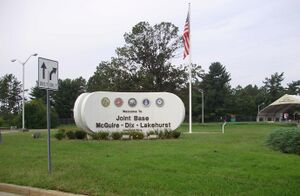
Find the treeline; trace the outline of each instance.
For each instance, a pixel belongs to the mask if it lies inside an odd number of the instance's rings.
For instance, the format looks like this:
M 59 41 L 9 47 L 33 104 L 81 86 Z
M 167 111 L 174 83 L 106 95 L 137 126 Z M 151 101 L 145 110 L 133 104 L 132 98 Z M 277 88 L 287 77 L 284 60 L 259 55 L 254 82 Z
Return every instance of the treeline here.
M 177 94 L 183 101 L 188 112 L 188 70 L 187 66 L 174 64 L 172 60 L 181 55 L 182 47 L 182 40 L 177 27 L 170 23 L 164 22 L 152 26 L 146 22 L 140 22 L 132 28 L 131 32 L 124 34 L 125 45 L 116 49 L 116 56 L 107 61 L 100 62 L 94 73 L 87 81 L 81 77 L 74 79 L 69 79 L 59 80 L 59 90 L 51 93 L 52 126 L 57 124 L 57 119 L 69 119 L 73 117 L 73 108 L 76 98 L 83 92 L 103 91 L 154 92 L 165 91 Z M 192 73 L 193 77 L 193 118 L 194 122 L 200 122 L 201 118 L 201 91 L 204 91 L 205 109 L 205 121 L 219 121 L 234 115 L 237 121 L 248 121 L 255 120 L 257 112 L 257 106 L 263 103 L 267 105 L 286 93 L 291 94 L 296 94 L 300 93 L 300 80 L 288 83 L 287 87 L 283 87 L 284 73 L 274 73 L 264 79 L 262 88 L 251 84 L 244 87 L 240 86 L 233 88 L 230 85 L 231 77 L 225 66 L 218 62 L 213 62 L 207 71 L 203 70 L 200 65 L 194 64 Z M 0 126 L 20 125 L 21 101 L 21 83 L 11 74 L 3 76 L 0 80 Z M 30 100 L 26 100 L 25 111 L 25 120 L 27 128 L 40 128 L 46 126 L 46 109 L 45 105 L 46 95 L 45 90 L 38 89 L 37 87 L 33 87 L 30 92 Z

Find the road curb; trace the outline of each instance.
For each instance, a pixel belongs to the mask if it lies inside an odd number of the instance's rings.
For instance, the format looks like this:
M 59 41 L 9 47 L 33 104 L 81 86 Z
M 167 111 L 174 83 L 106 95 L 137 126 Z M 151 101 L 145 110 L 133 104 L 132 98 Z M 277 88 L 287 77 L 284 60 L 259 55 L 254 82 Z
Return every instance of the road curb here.
M 25 186 L 14 185 L 12 184 L 0 183 L 0 191 L 11 193 L 12 193 L 29 196 L 85 196 L 83 195 L 75 194 L 62 192 L 58 191 L 41 189 L 40 188 L 36 188 Z

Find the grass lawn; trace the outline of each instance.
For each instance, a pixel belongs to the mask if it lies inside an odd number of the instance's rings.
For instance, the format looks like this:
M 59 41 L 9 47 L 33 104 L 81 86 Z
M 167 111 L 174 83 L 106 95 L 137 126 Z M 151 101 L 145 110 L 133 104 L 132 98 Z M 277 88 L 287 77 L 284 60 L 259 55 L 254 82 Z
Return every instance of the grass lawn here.
M 271 150 L 265 146 L 266 136 L 275 128 L 283 125 L 273 124 L 237 123 L 226 125 L 225 134 L 221 134 L 221 124 L 193 124 L 193 134 L 185 133 L 177 140 L 127 141 L 75 141 L 67 140 L 59 141 L 54 138 L 52 140 L 52 161 L 53 171 L 50 176 L 47 172 L 47 152 L 46 131 L 41 139 L 32 139 L 31 133 L 20 133 L 2 134 L 3 142 L 0 146 L 0 182 L 44 188 L 91 195 L 300 195 L 300 155 L 285 154 Z M 187 133 L 188 127 L 185 123 L 179 130 Z

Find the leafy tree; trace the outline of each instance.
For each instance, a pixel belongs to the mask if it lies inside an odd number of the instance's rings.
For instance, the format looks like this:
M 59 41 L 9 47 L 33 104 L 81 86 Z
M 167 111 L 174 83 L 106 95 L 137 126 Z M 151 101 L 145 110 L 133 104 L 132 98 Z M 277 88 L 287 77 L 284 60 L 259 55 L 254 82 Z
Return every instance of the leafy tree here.
M 58 85 L 59 83 L 58 91 L 57 91 L 53 93 L 54 107 L 59 116 L 59 118 L 72 118 L 73 116 L 73 110 L 74 104 L 78 96 L 83 93 L 86 92 L 86 80 L 81 77 L 74 79 L 69 79 L 59 80 Z
M 122 91 L 166 91 L 179 94 L 187 85 L 187 67 L 183 66 L 176 66 L 171 63 L 171 59 L 175 57 L 178 49 L 182 47 L 181 39 L 178 33 L 178 28 L 172 24 L 164 22 L 152 26 L 145 22 L 140 22 L 132 28 L 132 31 L 124 35 L 125 42 L 124 46 L 116 49 L 117 57 L 112 58 L 110 62 L 101 62 L 93 76 L 88 80 L 87 91 L 103 90 Z M 201 69 L 199 65 L 197 69 Z
M 284 76 L 284 73 L 278 74 L 277 72 L 273 74 L 272 74 L 270 78 L 265 78 L 265 81 L 263 81 L 264 85 L 263 88 L 265 92 L 265 96 L 266 98 L 265 103 L 268 104 L 272 103 L 273 102 L 277 99 L 284 95 L 285 91 L 284 92 L 284 88 L 281 83 L 284 79 L 283 74 Z
M 117 60 L 119 59 L 112 58 L 112 62 L 106 62 L 104 61 L 99 64 L 96 69 L 93 76 L 88 80 L 87 87 L 87 91 L 90 92 L 102 90 L 103 91 L 134 91 L 137 89 L 137 85 L 134 81 L 131 74 L 123 69 L 121 62 Z
M 0 79 L 0 113 L 5 114 L 11 113 L 14 114 L 18 113 L 20 110 L 21 103 L 22 97 L 20 96 L 21 90 L 21 84 L 16 78 L 13 74 L 7 74 L 1 78 Z
M 42 100 L 38 99 L 34 100 L 32 100 L 26 103 L 25 106 L 25 119 L 27 127 L 28 128 L 36 129 L 37 128 L 46 128 L 47 126 L 47 111 L 45 103 L 42 102 Z M 51 109 L 51 127 L 56 127 L 58 122 L 58 116 L 54 109 Z
M 46 103 L 46 96 L 47 94 L 45 89 L 42 89 L 38 87 L 38 84 L 36 84 L 36 86 L 32 88 L 31 87 L 31 92 L 29 94 L 31 99 L 39 99 L 44 100 L 42 101 Z
M 288 85 L 287 92 L 289 94 L 295 95 L 300 94 L 300 80 L 296 80 L 298 81 L 291 81 L 293 82 L 286 84 Z
M 229 112 L 226 106 L 230 99 L 230 86 L 229 81 L 231 80 L 230 75 L 226 70 L 225 66 L 218 62 L 216 62 L 211 64 L 209 68 L 209 72 L 205 74 L 203 74 L 202 78 L 203 80 L 201 84 L 203 91 L 204 89 L 205 95 L 205 109 L 207 117 L 210 121 L 220 120 L 220 118 L 225 116 Z
M 21 108 L 22 104 L 21 103 L 22 97 L 20 96 L 21 90 L 22 85 L 21 84 L 16 78 L 13 74 L 6 74 L 6 75 L 0 78 L 0 116 L 3 120 L 2 124 L 6 126 L 19 126 L 21 121 L 21 119 L 18 113 L 20 113 Z
M 234 103 L 231 108 L 230 110 L 232 114 L 235 114 L 238 121 L 254 121 L 256 117 L 257 113 L 257 106 L 263 102 L 263 99 L 261 91 L 256 85 L 252 86 L 253 85 L 247 85 L 244 89 L 240 86 L 236 87 L 233 91 L 233 96 Z
M 60 78 L 58 82 L 59 86 L 58 91 L 52 91 L 51 90 L 49 100 L 50 98 L 50 105 L 54 106 L 55 110 L 58 114 L 60 119 L 61 118 L 72 118 L 72 110 L 74 106 L 74 104 L 78 96 L 82 93 L 86 92 L 86 81 L 84 78 L 80 77 L 79 78 L 73 79 L 69 79 L 61 80 Z M 46 90 L 42 89 L 41 89 L 36 85 L 31 91 L 30 95 L 32 100 L 42 100 L 40 101 L 46 104 Z

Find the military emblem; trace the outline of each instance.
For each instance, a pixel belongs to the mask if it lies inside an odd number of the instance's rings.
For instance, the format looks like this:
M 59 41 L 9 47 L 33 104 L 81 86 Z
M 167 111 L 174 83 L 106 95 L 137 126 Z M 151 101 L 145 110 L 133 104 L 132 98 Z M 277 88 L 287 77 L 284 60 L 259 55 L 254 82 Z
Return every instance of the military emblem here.
M 156 104 L 158 107 L 162 107 L 164 104 L 164 100 L 162 98 L 158 98 L 157 100 L 156 98 Z
M 145 107 L 149 107 L 150 105 L 150 100 L 146 98 L 145 99 L 144 98 L 142 102 Z
M 114 104 L 118 107 L 121 107 L 123 104 L 123 100 L 121 98 L 117 98 L 114 100 Z
M 128 101 L 128 105 L 131 107 L 135 107 L 137 104 L 137 100 L 134 98 L 130 98 Z
M 110 105 L 110 101 L 109 98 L 105 97 L 103 99 L 102 97 L 101 103 L 103 107 L 108 107 Z

